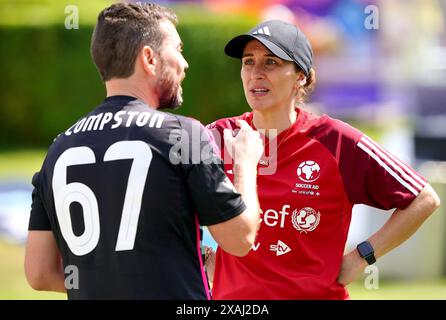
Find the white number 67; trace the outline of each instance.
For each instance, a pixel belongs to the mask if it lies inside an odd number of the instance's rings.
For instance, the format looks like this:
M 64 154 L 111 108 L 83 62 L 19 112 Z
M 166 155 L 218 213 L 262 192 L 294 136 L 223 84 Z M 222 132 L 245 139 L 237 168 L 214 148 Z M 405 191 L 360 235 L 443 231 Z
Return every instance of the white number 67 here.
M 56 212 L 62 234 L 70 249 L 77 256 L 86 255 L 96 247 L 99 240 L 100 230 L 98 205 L 96 197 L 92 190 L 87 185 L 77 182 L 67 183 L 67 166 L 97 163 L 93 150 L 87 147 L 76 147 L 68 149 L 61 154 L 55 165 L 52 183 Z M 115 143 L 108 148 L 104 156 L 104 161 L 109 161 L 125 159 L 133 159 L 128 181 L 115 251 L 132 250 L 134 246 L 143 193 L 149 168 L 153 155 L 149 145 L 142 141 L 121 141 Z M 82 206 L 85 230 L 82 235 L 76 236 L 73 231 L 70 212 L 70 204 L 76 202 Z

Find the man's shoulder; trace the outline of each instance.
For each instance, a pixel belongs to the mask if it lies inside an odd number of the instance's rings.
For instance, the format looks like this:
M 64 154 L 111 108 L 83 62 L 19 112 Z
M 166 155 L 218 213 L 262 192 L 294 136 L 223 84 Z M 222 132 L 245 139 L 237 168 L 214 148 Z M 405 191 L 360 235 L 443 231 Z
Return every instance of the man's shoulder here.
M 181 129 L 190 132 L 193 130 L 203 131 L 205 127 L 205 125 L 203 124 L 198 120 L 194 118 L 193 117 L 180 115 L 167 112 L 162 112 L 167 115 L 168 119 L 173 124 L 177 123 L 176 124 L 180 130 Z M 173 130 L 173 125 L 172 128 Z

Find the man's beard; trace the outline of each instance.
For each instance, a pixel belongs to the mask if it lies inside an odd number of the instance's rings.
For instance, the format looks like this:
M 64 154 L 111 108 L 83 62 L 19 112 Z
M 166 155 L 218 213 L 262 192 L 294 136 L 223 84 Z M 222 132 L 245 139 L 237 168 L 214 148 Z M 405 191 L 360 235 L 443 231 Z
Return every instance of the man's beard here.
M 174 110 L 178 109 L 181 105 L 183 101 L 182 94 L 182 89 L 180 84 L 176 84 L 169 75 L 164 69 L 158 82 L 159 102 L 158 109 L 170 109 Z

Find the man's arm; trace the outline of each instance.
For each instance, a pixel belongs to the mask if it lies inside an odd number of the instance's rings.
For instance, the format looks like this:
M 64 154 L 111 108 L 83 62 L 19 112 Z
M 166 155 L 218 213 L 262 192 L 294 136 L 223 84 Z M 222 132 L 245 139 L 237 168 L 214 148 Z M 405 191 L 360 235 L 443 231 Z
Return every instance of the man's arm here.
M 27 280 L 31 287 L 36 290 L 66 292 L 64 284 L 64 277 L 63 266 L 61 256 L 55 240 L 52 231 L 34 231 L 30 230 L 28 236 L 25 255 L 25 272 Z
M 225 146 L 230 150 L 234 160 L 234 184 L 235 188 L 242 196 L 247 208 L 243 213 L 227 221 L 213 225 L 209 225 L 208 228 L 211 234 L 220 247 L 225 251 L 236 256 L 244 256 L 248 254 L 254 243 L 260 220 L 260 208 L 257 195 L 257 164 L 263 152 L 263 143 L 257 131 L 255 131 L 244 121 L 239 120 L 237 123 L 241 128 L 236 137 L 233 137 L 229 130 L 225 132 Z
M 379 258 L 398 246 L 412 236 L 423 223 L 440 205 L 440 200 L 438 196 L 431 186 L 428 183 L 406 209 L 397 209 L 383 226 L 374 234 L 368 240 L 374 248 L 376 258 Z M 355 280 L 363 271 L 367 264 L 365 260 L 360 257 L 356 249 L 344 255 L 342 266 L 338 278 L 338 282 L 344 286 Z
M 235 188 L 242 196 L 247 208 L 243 213 L 227 221 L 213 225 L 209 225 L 208 228 L 212 236 L 221 248 L 225 251 L 236 256 L 244 256 L 248 254 L 254 243 L 260 219 L 260 211 L 257 198 L 256 173 L 256 166 L 253 168 L 239 169 L 239 173 L 235 174 L 234 181 Z M 233 171 L 237 171 L 236 166 Z

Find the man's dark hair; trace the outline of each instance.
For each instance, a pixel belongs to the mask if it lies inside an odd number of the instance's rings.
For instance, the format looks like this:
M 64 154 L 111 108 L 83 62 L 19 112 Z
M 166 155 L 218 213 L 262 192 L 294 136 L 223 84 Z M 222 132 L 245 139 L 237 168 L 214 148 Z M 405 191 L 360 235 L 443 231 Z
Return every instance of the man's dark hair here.
M 163 41 L 163 34 L 159 27 L 160 20 L 166 19 L 176 25 L 178 22 L 177 16 L 169 9 L 153 3 L 116 3 L 100 12 L 96 26 L 92 36 L 91 49 L 92 58 L 104 82 L 114 78 L 127 78 L 133 74 L 135 61 L 139 51 L 145 45 L 149 45 L 155 52 L 159 49 Z

